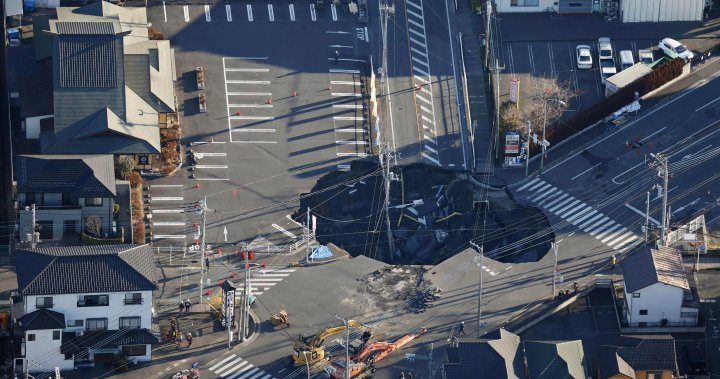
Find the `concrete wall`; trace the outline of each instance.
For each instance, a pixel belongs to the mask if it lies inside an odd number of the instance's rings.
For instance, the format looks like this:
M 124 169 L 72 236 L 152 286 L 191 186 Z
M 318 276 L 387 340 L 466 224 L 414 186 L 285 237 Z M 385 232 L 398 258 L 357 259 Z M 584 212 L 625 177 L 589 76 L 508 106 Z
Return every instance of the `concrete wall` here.
M 140 328 L 150 329 L 151 323 L 152 291 L 142 291 L 142 304 L 132 305 L 124 305 L 125 293 L 99 293 L 28 296 L 25 297 L 25 314 L 35 311 L 36 297 L 53 296 L 53 307 L 51 310 L 65 314 L 66 322 L 70 320 L 85 320 L 89 318 L 108 318 L 108 329 L 114 330 L 119 328 L 119 317 L 126 317 L 141 316 L 141 322 Z M 79 307 L 77 305 L 79 295 L 99 295 L 98 294 L 109 295 L 109 306 Z M 86 327 L 73 327 L 64 329 L 66 331 L 82 330 Z
M 704 0 L 623 0 L 621 3 L 622 22 L 652 22 L 675 21 L 701 21 L 703 17 Z
M 677 323 L 683 321 L 680 316 L 683 298 L 683 289 L 661 283 L 656 283 L 647 287 L 635 292 L 640 294 L 640 297 L 633 297 L 633 293 L 625 293 L 628 310 L 628 322 L 633 325 L 640 322 L 655 323 L 660 323 L 662 319 L 667 319 L 671 323 Z M 647 315 L 639 315 L 640 310 L 648 310 Z
M 25 347 L 26 359 L 33 363 L 28 366 L 30 372 L 52 372 L 56 366 L 62 370 L 74 368 L 73 359 L 65 360 L 64 355 L 60 353 L 60 348 L 62 341 L 62 332 L 59 340 L 53 340 L 53 330 L 31 330 L 25 332 Z M 35 341 L 28 341 L 28 334 L 35 334 Z M 62 330 L 54 330 L 60 332 Z
M 553 0 L 538 0 L 538 6 L 511 6 L 511 0 L 496 0 L 496 8 L 498 13 L 527 13 L 542 12 L 546 8 L 554 5 L 555 1 Z M 523 0 L 518 0 L 519 4 L 523 2 Z M 555 8 L 557 9 L 557 5 Z

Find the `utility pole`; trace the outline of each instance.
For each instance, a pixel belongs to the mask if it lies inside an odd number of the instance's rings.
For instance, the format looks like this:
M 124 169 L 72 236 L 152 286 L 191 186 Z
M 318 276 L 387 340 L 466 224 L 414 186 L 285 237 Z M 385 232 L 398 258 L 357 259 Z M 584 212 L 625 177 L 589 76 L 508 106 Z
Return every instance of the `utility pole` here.
M 394 246 L 394 242 L 392 234 L 391 224 L 389 212 L 390 194 L 390 181 L 391 163 L 393 152 L 386 144 L 382 144 L 379 157 L 385 186 L 385 193 L 384 208 L 388 242 L 388 246 L 390 255 L 390 260 L 393 261 L 395 249 Z
M 500 67 L 498 59 L 496 59 L 494 68 L 495 74 L 496 91 L 495 96 L 496 122 L 495 145 L 495 153 L 496 160 L 499 156 L 499 136 L 500 128 L 499 130 L 500 118 L 500 79 L 499 75 L 501 70 L 505 68 L 504 66 Z
M 345 327 L 346 333 L 345 344 L 346 358 L 346 362 L 345 360 L 346 365 L 344 374 L 344 378 L 346 379 L 350 379 L 349 373 L 350 371 L 349 348 L 349 329 L 348 320 L 337 315 L 335 315 L 336 318 L 342 321 Z
M 525 174 L 527 178 L 529 171 L 530 154 L 531 146 L 530 141 L 531 143 L 531 124 L 528 120 L 528 133 L 527 150 L 526 165 Z
M 305 230 L 306 248 L 306 263 L 309 263 L 310 257 L 310 247 L 309 243 L 310 237 L 310 211 L 309 207 L 307 207 L 306 214 L 306 226 Z
M 202 201 L 201 199 L 200 206 L 200 211 L 202 215 L 202 223 L 201 227 L 202 231 L 201 238 L 201 250 L 202 252 L 200 262 L 200 275 L 201 273 L 200 286 L 199 300 L 198 304 L 202 304 L 203 300 L 203 296 L 205 275 L 205 259 L 210 259 L 207 255 L 206 242 L 206 216 L 208 208 L 207 207 L 207 197 L 206 195 Z
M 36 236 L 36 227 L 37 229 L 36 222 L 36 205 L 33 203 L 31 207 L 32 215 L 32 220 L 31 241 L 31 247 L 34 249 L 36 246 L 37 239 Z
M 554 243 L 553 241 L 552 246 L 554 254 L 554 267 L 552 275 L 552 284 L 551 301 L 554 297 L 556 292 L 556 277 L 557 273 L 558 257 L 558 245 L 555 241 Z
M 480 253 L 479 273 L 478 296 L 477 321 L 478 326 L 477 331 L 477 335 L 479 339 L 482 335 L 481 330 L 484 326 L 482 319 L 482 294 L 483 288 L 484 254 L 484 246 L 479 246 L 474 242 L 470 240 L 470 244 Z
M 246 255 L 245 266 L 244 297 L 244 308 L 243 321 L 242 340 L 244 343 L 247 339 L 249 327 L 249 314 L 251 290 L 249 279 L 250 279 L 250 264 L 248 260 L 250 251 Z
M 663 179 L 663 183 L 662 218 L 660 244 L 661 246 L 665 246 L 666 234 L 668 226 L 668 207 L 667 203 L 668 199 L 668 184 L 669 174 L 668 159 L 664 155 L 651 153 L 651 157 L 655 159 L 660 165 L 658 168 L 658 175 Z
M 649 213 L 650 197 L 650 193 L 651 192 L 647 191 L 646 196 L 646 210 L 645 231 L 645 241 L 647 244 L 649 237 Z

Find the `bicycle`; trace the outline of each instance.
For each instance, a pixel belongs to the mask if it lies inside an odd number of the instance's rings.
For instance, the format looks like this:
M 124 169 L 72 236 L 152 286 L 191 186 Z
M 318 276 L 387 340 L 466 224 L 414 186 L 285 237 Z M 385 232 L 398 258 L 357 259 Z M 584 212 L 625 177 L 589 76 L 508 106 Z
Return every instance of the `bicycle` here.
M 545 13 L 557 13 L 557 12 L 554 5 L 546 7 L 543 11 Z
M 615 13 L 610 13 L 605 16 L 604 19 L 607 22 L 614 22 L 619 20 L 619 16 L 618 13 L 617 13 L 613 12 Z

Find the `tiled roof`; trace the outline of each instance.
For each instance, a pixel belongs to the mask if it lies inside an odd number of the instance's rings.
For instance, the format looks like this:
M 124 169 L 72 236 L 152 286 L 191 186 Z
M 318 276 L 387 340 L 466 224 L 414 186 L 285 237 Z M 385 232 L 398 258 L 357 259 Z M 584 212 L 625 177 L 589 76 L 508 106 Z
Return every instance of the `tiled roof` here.
M 652 370 L 665 371 L 669 370 L 676 374 L 678 370 L 676 355 L 675 342 L 671 335 L 637 335 L 629 336 L 625 335 L 619 339 L 616 346 L 601 346 L 599 351 L 598 366 L 601 379 L 612 378 L 616 375 L 621 374 L 631 378 L 635 378 L 634 371 L 647 371 Z
M 112 22 L 87 22 L 71 21 L 73 22 L 64 21 L 64 22 L 55 22 L 55 29 L 58 34 L 77 35 L 113 35 L 117 33 Z
M 65 88 L 116 88 L 118 84 L 117 65 L 116 50 L 121 48 L 121 43 L 115 35 L 64 35 L 58 36 L 58 55 L 54 57 L 59 63 L 59 86 Z M 90 24 L 110 24 L 108 23 L 86 23 Z
M 40 330 L 61 329 L 65 329 L 65 319 L 63 314 L 45 308 L 41 308 L 23 316 L 20 320 L 20 326 L 25 330 Z
M 573 341 L 524 341 L 524 346 L 528 372 L 530 379 L 585 379 L 586 375 L 584 363 L 584 351 L 580 340 Z
M 53 192 L 70 193 L 77 197 L 114 197 L 116 192 L 114 173 L 114 163 L 112 155 L 20 155 L 15 158 L 15 169 L 18 191 L 22 193 L 40 193 Z
M 629 255 L 621 261 L 621 266 L 626 292 L 631 293 L 656 283 L 662 283 L 684 289 L 690 289 L 681 256 L 679 250 L 662 246 L 657 249 L 653 249 L 637 252 Z
M 503 329 L 498 329 L 485 335 L 480 339 L 468 336 L 459 337 L 456 348 L 457 354 L 457 362 L 446 364 L 445 369 L 448 378 L 468 378 L 475 377 L 505 379 L 526 379 L 521 352 L 517 351 L 520 343 L 519 337 Z
M 16 251 L 17 278 L 20 295 L 39 295 L 106 292 L 124 292 L 150 290 L 156 289 L 156 271 L 151 250 L 149 245 L 106 245 L 102 246 L 80 246 L 46 247 Z
M 598 373 L 600 379 L 608 379 L 615 378 L 619 375 L 623 375 L 628 378 L 632 379 L 636 379 L 635 373 L 632 367 L 620 357 L 617 353 L 618 348 L 613 346 L 600 346 L 598 354 Z
M 83 336 L 78 336 L 74 333 L 63 333 L 62 344 L 60 350 L 62 354 L 68 354 L 77 353 L 87 348 L 99 349 L 102 348 L 115 348 L 119 346 L 131 345 L 154 344 L 160 340 L 147 329 L 132 329 L 130 330 L 109 330 L 85 332 Z

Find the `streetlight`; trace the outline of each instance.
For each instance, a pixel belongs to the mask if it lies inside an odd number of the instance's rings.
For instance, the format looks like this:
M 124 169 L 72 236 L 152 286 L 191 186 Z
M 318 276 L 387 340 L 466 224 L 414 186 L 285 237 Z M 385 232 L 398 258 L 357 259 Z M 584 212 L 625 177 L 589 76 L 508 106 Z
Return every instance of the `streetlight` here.
M 549 98 L 544 101 L 544 107 L 543 130 L 542 151 L 541 162 L 541 166 L 540 170 L 542 171 L 544 167 L 544 163 L 545 153 L 547 145 L 546 136 L 546 129 L 547 107 L 547 103 L 551 101 L 555 102 L 563 106 L 567 106 L 567 103 L 561 100 L 556 99 L 552 98 Z

